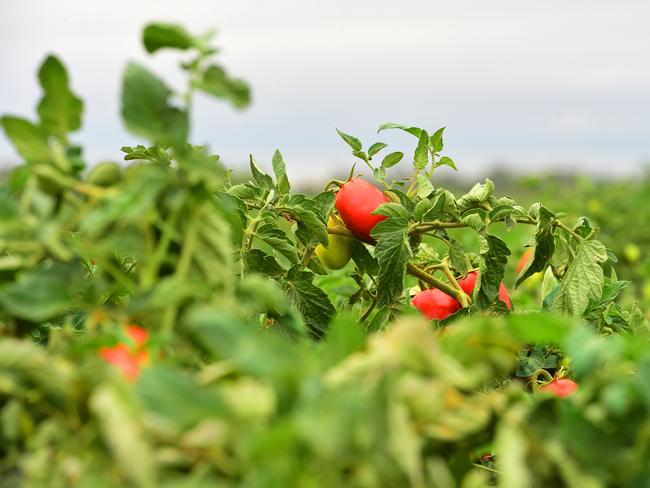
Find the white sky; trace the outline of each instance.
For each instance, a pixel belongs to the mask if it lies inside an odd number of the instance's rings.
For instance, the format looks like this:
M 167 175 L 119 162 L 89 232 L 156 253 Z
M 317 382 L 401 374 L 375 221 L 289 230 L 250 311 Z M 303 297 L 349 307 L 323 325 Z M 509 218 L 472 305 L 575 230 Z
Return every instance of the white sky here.
M 114 0 L 107 2 L 84 0 L 0 0 L 0 112 L 31 116 L 40 93 L 34 73 L 47 52 L 57 53 L 69 68 L 74 90 L 86 100 L 84 129 L 73 138 L 85 145 L 90 160 L 120 159 L 119 146 L 139 142 L 123 130 L 119 116 L 119 92 L 121 73 L 128 60 L 140 60 L 179 88 L 183 80 L 176 67 L 179 56 L 170 51 L 147 57 L 140 44 L 141 27 L 150 20 L 178 21 L 196 33 L 216 26 L 222 61 L 231 73 L 251 82 L 255 105 L 240 113 L 213 99 L 197 98 L 192 142 L 209 144 L 230 165 L 245 162 L 250 152 L 268 168 L 273 149 L 280 148 L 294 177 L 309 177 L 337 171 L 343 173 L 353 159 L 333 128 L 338 127 L 359 137 L 368 145 L 376 140 L 375 131 L 380 122 L 395 121 L 434 129 L 446 125 L 446 149 L 463 174 L 473 174 L 504 162 L 524 171 L 550 165 L 617 174 L 633 172 L 650 156 L 650 3 L 646 0 L 607 1 L 593 0 L 492 0 L 456 1 L 312 0 Z M 379 138 L 410 154 L 414 147 L 410 136 L 386 134 Z M 5 138 L 0 136 L 0 162 L 15 160 L 15 154 Z

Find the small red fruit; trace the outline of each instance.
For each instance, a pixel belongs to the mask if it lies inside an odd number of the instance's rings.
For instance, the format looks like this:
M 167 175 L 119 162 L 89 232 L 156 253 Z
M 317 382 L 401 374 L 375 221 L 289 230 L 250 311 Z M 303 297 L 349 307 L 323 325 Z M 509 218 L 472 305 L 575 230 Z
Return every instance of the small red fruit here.
M 469 273 L 466 277 L 458 281 L 459 284 L 463 290 L 466 294 L 471 295 L 475 287 L 478 276 L 478 272 L 474 271 Z M 499 289 L 498 298 L 505 303 L 508 309 L 511 310 L 512 308 L 512 303 L 505 285 L 501 282 Z
M 563 378 L 561 379 L 555 379 L 541 388 L 540 391 L 550 392 L 561 398 L 567 397 L 568 396 L 575 392 L 578 387 L 578 384 L 572 380 L 567 378 Z
M 516 270 L 518 274 L 522 271 L 534 255 L 534 249 L 530 248 L 529 247 L 522 255 L 517 265 Z
M 132 380 L 136 379 L 139 373 L 140 358 L 129 349 L 127 345 L 123 343 L 120 343 L 112 347 L 105 347 L 100 350 L 100 356 L 108 362 L 119 368 L 127 379 Z
M 148 334 L 147 330 L 139 326 L 131 324 L 125 328 L 125 332 L 136 346 L 132 347 L 124 342 L 121 342 L 111 347 L 104 347 L 100 349 L 99 354 L 103 359 L 117 367 L 121 370 L 126 379 L 130 380 L 134 380 L 138 377 L 141 366 L 149 362 L 149 353 L 144 347 L 148 339 Z
M 413 305 L 429 320 L 437 319 L 442 320 L 453 314 L 461 308 L 460 304 L 455 299 L 438 289 L 427 289 L 416 294 L 412 301 Z
M 381 191 L 371 184 L 364 180 L 359 178 L 355 178 L 342 185 L 336 195 L 336 208 L 347 228 L 358 238 L 366 242 L 375 242 L 370 236 L 370 233 L 376 224 L 386 219 L 385 216 L 371 214 L 382 204 L 391 201 Z
M 137 325 L 131 325 L 127 326 L 126 331 L 127 335 L 139 346 L 143 345 L 147 342 L 148 338 L 148 334 L 147 330 Z

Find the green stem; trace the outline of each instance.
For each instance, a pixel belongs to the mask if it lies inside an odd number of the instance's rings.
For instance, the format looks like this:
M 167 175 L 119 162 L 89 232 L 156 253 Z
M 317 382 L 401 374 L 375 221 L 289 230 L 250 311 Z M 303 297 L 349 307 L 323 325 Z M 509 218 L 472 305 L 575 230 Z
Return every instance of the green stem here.
M 565 224 L 557 220 L 556 220 L 553 225 L 561 228 L 580 241 L 584 240 L 584 238 L 577 233 L 572 229 Z
M 407 269 L 408 273 L 423 281 L 431 286 L 440 290 L 456 299 L 461 305 L 464 308 L 468 307 L 471 303 L 471 298 L 460 289 L 460 287 L 457 289 L 436 278 L 432 275 L 423 270 L 412 263 L 407 263 Z
M 362 315 L 359 320 L 360 322 L 364 322 L 369 316 L 376 306 L 377 304 L 377 295 L 375 295 L 371 303 L 364 313 Z

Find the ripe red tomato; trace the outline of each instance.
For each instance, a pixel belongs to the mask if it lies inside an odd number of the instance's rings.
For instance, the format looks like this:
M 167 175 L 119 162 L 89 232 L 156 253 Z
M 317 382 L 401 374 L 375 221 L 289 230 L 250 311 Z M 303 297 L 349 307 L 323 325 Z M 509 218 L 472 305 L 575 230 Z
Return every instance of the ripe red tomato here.
M 373 215 L 372 212 L 376 210 L 379 205 L 391 201 L 381 191 L 371 184 L 366 181 L 359 178 L 355 178 L 342 185 L 336 195 L 336 207 L 347 228 L 357 237 L 366 242 L 373 242 L 370 233 L 376 224 L 386 219 L 386 217 L 381 215 Z
M 474 271 L 469 273 L 466 277 L 458 281 L 459 284 L 463 290 L 466 294 L 471 295 L 475 287 L 478 276 L 478 272 Z M 512 308 L 512 303 L 505 285 L 501 282 L 499 289 L 498 298 L 505 303 L 508 309 L 511 310 Z
M 522 255 L 517 265 L 516 270 L 518 274 L 522 271 L 527 264 L 534 255 L 534 251 L 532 248 L 528 248 Z
M 429 320 L 437 319 L 442 320 L 459 310 L 461 306 L 455 299 L 438 289 L 427 289 L 416 294 L 412 301 L 413 305 Z
M 543 386 L 539 391 L 553 392 L 557 397 L 563 398 L 568 396 L 575 392 L 578 387 L 577 383 L 572 380 L 567 378 L 561 379 L 555 379 L 551 382 Z

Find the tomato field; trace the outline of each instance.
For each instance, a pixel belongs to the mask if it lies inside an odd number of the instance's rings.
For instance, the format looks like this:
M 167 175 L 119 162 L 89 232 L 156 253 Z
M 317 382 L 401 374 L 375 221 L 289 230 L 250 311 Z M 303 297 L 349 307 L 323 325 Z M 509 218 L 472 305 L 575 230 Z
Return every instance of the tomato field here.
M 0 125 L 24 162 L 4 175 L 0 194 L 0 487 L 484 487 L 650 487 L 650 260 L 649 179 L 607 183 L 589 179 L 519 178 L 501 188 L 486 178 L 464 191 L 439 184 L 436 169 L 457 166 L 444 146 L 444 128 L 426 128 L 389 122 L 379 126 L 376 140 L 363 141 L 341 129 L 331 139 L 350 148 L 350 170 L 306 193 L 293 188 L 279 149 L 268 162 L 250 157 L 250 171 L 233 173 L 206 147 L 191 144 L 190 116 L 196 91 L 244 109 L 250 102 L 250 87 L 217 63 L 218 53 L 209 36 L 194 36 L 178 25 L 154 23 L 143 29 L 143 46 L 150 55 L 164 49 L 182 54 L 188 89 L 179 95 L 143 64 L 129 63 L 122 78 L 122 117 L 125 127 L 147 144 L 121 147 L 123 162 L 91 164 L 74 140 L 83 119 L 83 102 L 62 60 L 49 55 L 37 70 L 42 93 L 34 120 L 5 114 Z M 386 131 L 405 131 L 413 145 L 395 149 L 380 141 Z

